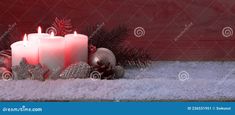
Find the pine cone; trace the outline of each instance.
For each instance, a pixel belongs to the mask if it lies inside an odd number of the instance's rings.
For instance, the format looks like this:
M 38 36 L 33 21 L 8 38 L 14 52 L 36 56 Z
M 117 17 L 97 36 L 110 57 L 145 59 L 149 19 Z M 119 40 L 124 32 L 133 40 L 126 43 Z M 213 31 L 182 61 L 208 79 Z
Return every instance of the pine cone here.
M 75 78 L 88 78 L 90 71 L 91 68 L 90 67 L 86 62 L 80 62 L 72 64 L 63 71 L 60 75 L 60 77 L 64 79 Z
M 114 73 L 113 67 L 109 64 L 111 63 L 104 63 L 101 61 L 97 62 L 98 65 L 93 67 L 92 69 L 93 71 L 97 71 L 101 73 L 101 79 L 110 79 L 108 80 L 113 79 L 114 79 L 115 71 Z

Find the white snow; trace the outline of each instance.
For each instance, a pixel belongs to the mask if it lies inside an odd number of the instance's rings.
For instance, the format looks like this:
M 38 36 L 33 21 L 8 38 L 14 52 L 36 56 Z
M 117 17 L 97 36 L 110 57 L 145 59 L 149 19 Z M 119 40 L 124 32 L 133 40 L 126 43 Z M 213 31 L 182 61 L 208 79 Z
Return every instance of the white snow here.
M 154 62 L 150 67 L 142 69 L 127 69 L 126 71 L 125 78 L 116 80 L 93 80 L 89 79 L 47 80 L 43 82 L 39 81 L 31 80 L 7 81 L 0 80 L 0 101 L 103 101 L 101 100 L 108 101 L 148 101 L 171 100 L 235 100 L 235 62 L 226 61 L 228 62 L 207 62 L 209 61 L 200 62 L 158 61 L 160 62 Z M 178 75 L 181 71 L 185 71 L 189 74 L 188 79 L 180 80 Z

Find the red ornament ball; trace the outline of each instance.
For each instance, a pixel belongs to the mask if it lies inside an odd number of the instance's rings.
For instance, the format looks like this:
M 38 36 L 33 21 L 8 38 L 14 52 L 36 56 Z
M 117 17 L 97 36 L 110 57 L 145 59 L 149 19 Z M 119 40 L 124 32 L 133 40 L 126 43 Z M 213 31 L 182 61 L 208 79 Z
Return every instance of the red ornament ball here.
M 91 44 L 89 46 L 89 54 L 92 54 L 96 52 L 96 46 L 95 46 Z
M 11 50 L 4 50 L 0 52 L 0 67 L 6 67 L 4 68 L 10 69 L 12 65 L 11 62 Z

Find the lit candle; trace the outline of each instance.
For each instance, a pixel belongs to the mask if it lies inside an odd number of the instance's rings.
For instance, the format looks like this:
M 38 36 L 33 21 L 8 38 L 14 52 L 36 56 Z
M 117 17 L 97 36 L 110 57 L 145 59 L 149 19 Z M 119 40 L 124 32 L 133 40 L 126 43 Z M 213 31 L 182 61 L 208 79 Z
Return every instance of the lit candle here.
M 50 35 L 46 33 L 42 33 L 42 30 L 40 26 L 38 28 L 38 32 L 36 33 L 32 33 L 28 35 L 28 40 L 30 41 L 34 41 L 39 42 L 40 39 L 43 38 L 51 36 Z
M 25 58 L 28 62 L 30 64 L 37 64 L 39 63 L 38 54 L 38 48 L 36 44 L 35 46 L 35 43 L 28 42 L 27 36 L 25 33 L 23 40 L 24 41 L 19 41 L 14 43 L 11 45 L 12 55 L 12 66 L 19 65 L 20 62 L 22 58 Z
M 40 39 L 39 50 L 39 61 L 42 65 L 47 67 L 51 72 L 55 70 L 56 69 L 63 69 L 64 67 L 65 61 L 64 53 L 65 55 L 64 41 L 64 37 L 58 36 L 54 36 L 53 32 L 52 34 L 51 32 L 51 36 L 43 38 Z
M 65 55 L 66 59 L 66 66 L 67 66 L 74 63 L 81 61 L 87 62 L 88 58 L 88 37 L 85 35 L 81 34 L 77 34 L 76 30 L 74 33 L 75 34 L 69 34 L 65 35 L 65 47 L 66 51 Z

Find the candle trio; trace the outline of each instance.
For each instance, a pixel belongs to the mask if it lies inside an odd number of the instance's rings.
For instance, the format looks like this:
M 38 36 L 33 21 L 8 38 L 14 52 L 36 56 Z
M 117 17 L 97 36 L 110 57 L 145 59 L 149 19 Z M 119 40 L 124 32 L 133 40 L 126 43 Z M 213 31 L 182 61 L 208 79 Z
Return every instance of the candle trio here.
M 87 62 L 88 58 L 88 38 L 86 35 L 78 34 L 75 31 L 74 34 L 68 34 L 63 37 L 64 36 L 55 36 L 53 32 L 51 34 L 43 33 L 41 31 L 41 27 L 38 28 L 38 33 L 32 33 L 27 36 L 25 33 L 23 40 L 24 41 L 19 41 L 14 43 L 11 45 L 12 53 L 12 66 L 19 65 L 20 62 L 22 58 L 24 58 L 29 62 L 27 63 L 35 65 L 40 63 L 42 65 L 46 67 L 51 71 L 53 71 L 56 69 L 62 69 L 71 64 L 81 61 Z

